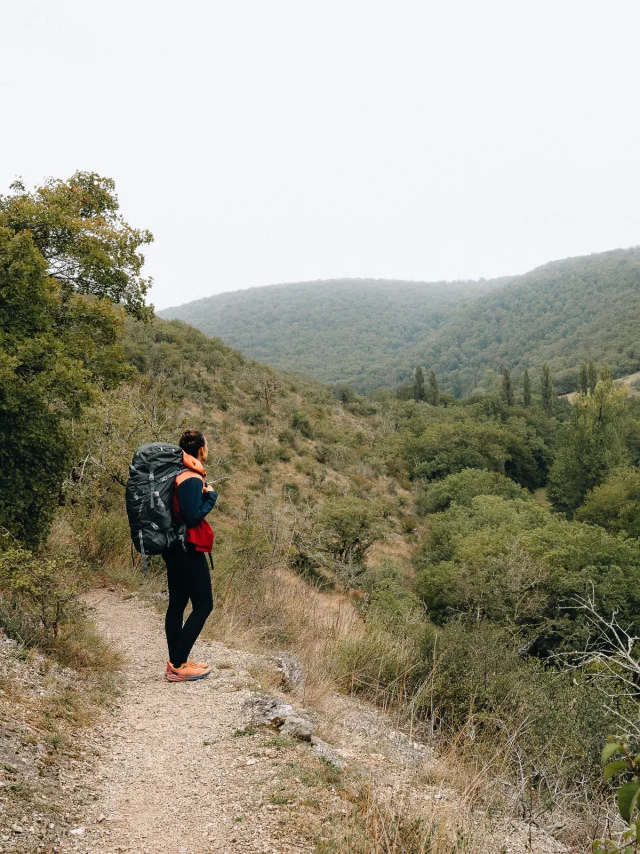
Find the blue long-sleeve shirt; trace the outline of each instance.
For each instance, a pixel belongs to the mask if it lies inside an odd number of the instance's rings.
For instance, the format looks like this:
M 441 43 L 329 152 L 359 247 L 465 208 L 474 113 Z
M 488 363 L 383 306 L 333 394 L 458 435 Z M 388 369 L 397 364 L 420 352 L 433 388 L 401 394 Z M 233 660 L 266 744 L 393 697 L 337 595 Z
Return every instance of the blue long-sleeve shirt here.
M 211 511 L 215 506 L 218 496 L 216 492 L 202 492 L 202 480 L 198 477 L 188 477 L 177 488 L 177 495 L 181 513 L 187 528 L 196 527 Z

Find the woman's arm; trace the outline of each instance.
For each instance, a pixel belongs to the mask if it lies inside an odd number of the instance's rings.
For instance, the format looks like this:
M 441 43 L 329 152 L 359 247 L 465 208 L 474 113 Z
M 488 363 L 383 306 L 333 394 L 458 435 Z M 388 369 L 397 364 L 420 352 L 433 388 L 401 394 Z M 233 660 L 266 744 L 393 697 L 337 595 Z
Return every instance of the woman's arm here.
M 205 518 L 215 505 L 218 496 L 214 490 L 203 492 L 201 477 L 194 476 L 186 479 L 180 483 L 177 489 L 179 503 L 181 512 L 187 527 L 195 527 Z

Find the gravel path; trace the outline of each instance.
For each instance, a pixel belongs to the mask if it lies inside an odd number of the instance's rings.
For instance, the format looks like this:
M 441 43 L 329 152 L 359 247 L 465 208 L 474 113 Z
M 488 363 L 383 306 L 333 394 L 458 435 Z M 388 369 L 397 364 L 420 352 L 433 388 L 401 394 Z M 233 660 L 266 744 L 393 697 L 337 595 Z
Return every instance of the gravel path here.
M 295 817 L 289 825 L 264 799 L 282 763 L 258 741 L 233 736 L 244 724 L 242 705 L 250 695 L 251 677 L 247 670 L 257 658 L 215 643 L 199 642 L 194 651 L 195 660 L 206 660 L 215 667 L 211 677 L 197 682 L 170 684 L 163 678 L 166 655 L 162 618 L 135 599 L 102 590 L 92 594 L 90 602 L 99 628 L 127 657 L 124 692 L 110 721 L 95 732 L 94 743 L 98 750 L 97 779 L 88 782 L 96 797 L 77 827 L 72 828 L 61 851 L 98 853 L 127 852 L 158 854 L 204 854 L 210 852 L 264 852 L 284 854 L 314 850 L 310 841 L 297 833 Z

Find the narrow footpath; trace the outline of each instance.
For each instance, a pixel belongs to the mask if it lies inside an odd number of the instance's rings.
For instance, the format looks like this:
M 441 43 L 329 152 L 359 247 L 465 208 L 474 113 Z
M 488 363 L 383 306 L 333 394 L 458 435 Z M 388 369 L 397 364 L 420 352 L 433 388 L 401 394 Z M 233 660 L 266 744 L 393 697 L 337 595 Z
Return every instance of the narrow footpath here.
M 203 854 L 207 852 L 268 852 L 282 854 L 314 850 L 308 839 L 296 840 L 295 819 L 284 826 L 277 812 L 266 808 L 265 796 L 282 760 L 274 751 L 255 757 L 247 738 L 237 736 L 243 725 L 243 704 L 251 694 L 252 679 L 247 669 L 252 663 L 253 656 L 215 643 L 200 642 L 194 650 L 194 659 L 208 661 L 215 667 L 210 677 L 196 682 L 172 684 L 164 680 L 165 642 L 161 616 L 132 597 L 102 590 L 92 594 L 90 601 L 99 629 L 126 657 L 124 690 L 113 716 L 93 733 L 98 755 L 96 778 L 87 782 L 95 798 L 62 850 L 95 854 L 126 852 L 162 854 Z M 67 780 L 69 787 L 77 787 L 78 780 Z

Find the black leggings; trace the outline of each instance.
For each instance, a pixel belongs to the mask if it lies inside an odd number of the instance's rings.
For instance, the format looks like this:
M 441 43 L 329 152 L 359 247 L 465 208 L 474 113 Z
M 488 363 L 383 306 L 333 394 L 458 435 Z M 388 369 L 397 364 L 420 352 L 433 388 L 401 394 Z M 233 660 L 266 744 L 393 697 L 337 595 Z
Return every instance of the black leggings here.
M 165 621 L 165 625 L 170 661 L 174 667 L 179 667 L 187 661 L 192 648 L 213 608 L 211 579 L 206 554 L 199 552 L 185 551 L 180 547 L 163 553 L 163 557 L 167 568 L 169 603 Z M 183 626 L 184 611 L 190 599 L 192 604 L 192 611 Z

